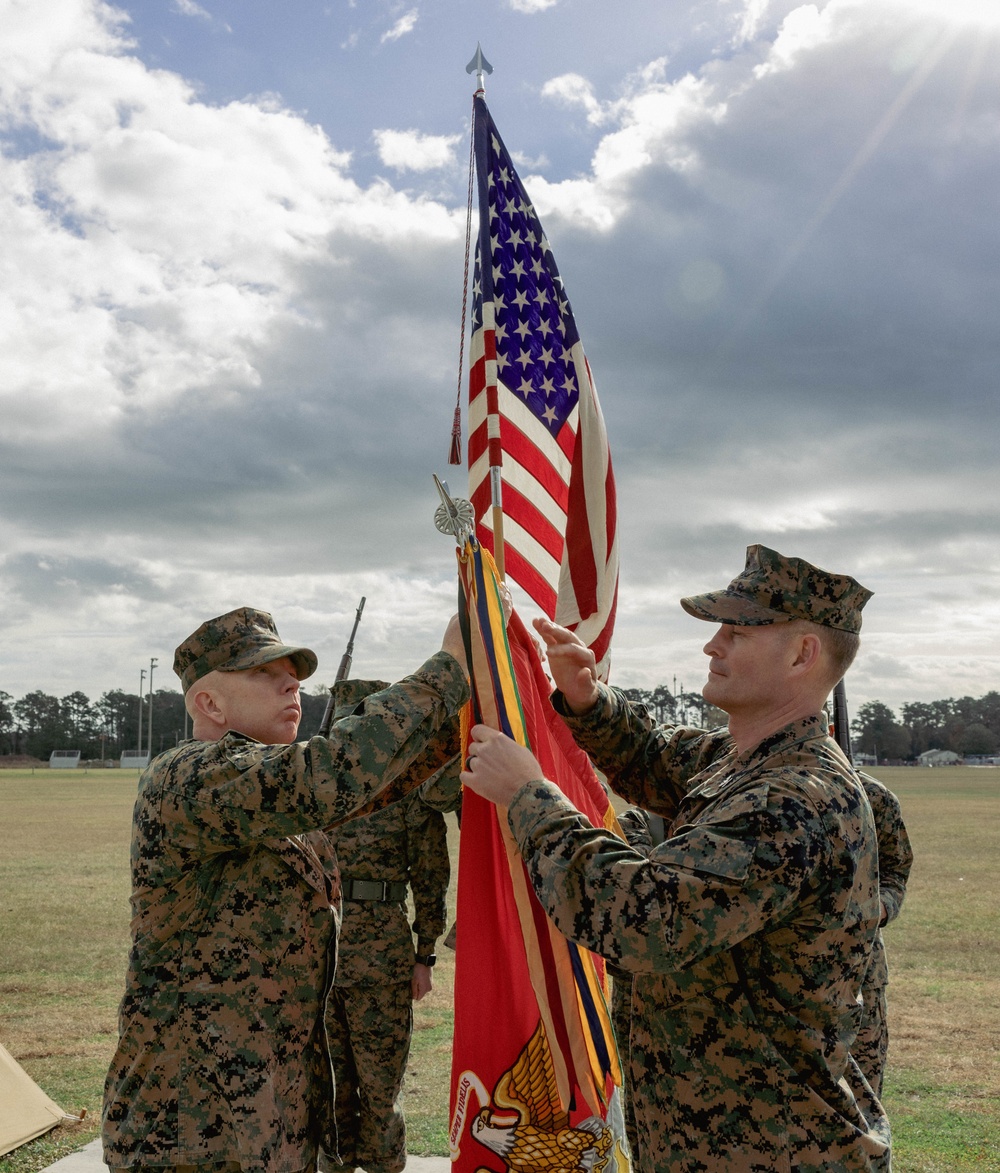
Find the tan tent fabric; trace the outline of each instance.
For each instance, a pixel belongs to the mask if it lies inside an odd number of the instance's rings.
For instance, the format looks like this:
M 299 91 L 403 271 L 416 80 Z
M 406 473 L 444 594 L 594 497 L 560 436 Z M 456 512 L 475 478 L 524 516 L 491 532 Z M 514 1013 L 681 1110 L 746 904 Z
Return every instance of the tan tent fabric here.
M 65 1118 L 66 1114 L 38 1086 L 0 1043 L 0 1156 L 53 1128 Z

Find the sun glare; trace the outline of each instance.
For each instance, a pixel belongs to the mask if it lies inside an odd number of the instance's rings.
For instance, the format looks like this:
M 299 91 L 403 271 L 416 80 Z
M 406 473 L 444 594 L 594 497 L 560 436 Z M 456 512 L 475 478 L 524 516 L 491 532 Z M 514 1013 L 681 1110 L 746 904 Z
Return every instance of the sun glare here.
M 904 5 L 909 13 L 926 13 L 940 18 L 953 24 L 994 28 L 1000 27 L 1000 4 L 995 0 L 904 0 Z

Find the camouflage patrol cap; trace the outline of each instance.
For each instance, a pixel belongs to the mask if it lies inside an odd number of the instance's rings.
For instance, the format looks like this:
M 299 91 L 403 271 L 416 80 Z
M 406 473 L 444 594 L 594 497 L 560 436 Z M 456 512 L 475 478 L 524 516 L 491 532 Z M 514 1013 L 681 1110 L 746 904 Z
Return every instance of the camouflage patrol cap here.
M 861 610 L 873 594 L 851 577 L 822 570 L 801 559 L 786 557 L 762 545 L 748 546 L 745 569 L 723 590 L 681 599 L 681 605 L 690 614 L 700 619 L 738 625 L 764 625 L 797 619 L 804 619 L 825 626 L 854 633 L 860 632 L 862 622 Z
M 285 657 L 291 658 L 300 680 L 309 677 L 317 669 L 317 657 L 311 650 L 282 644 L 270 614 L 245 606 L 205 622 L 176 648 L 173 669 L 180 678 L 185 695 L 194 682 L 212 671 L 233 672 L 260 666 Z

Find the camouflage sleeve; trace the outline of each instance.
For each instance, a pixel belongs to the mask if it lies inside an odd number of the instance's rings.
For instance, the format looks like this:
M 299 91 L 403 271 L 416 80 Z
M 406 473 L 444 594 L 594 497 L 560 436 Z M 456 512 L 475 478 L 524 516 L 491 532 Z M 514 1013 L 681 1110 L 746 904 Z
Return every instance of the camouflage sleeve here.
M 459 761 L 459 723 L 457 717 L 444 725 L 426 750 L 358 811 L 362 815 L 373 813 L 399 801 L 417 788 L 432 782 L 440 774 Z
M 906 887 L 913 860 L 913 854 L 897 797 L 882 783 L 868 774 L 861 773 L 861 779 L 872 809 L 877 834 L 879 869 L 879 896 L 886 913 L 882 925 L 890 923 L 898 916 L 905 897 Z
M 644 705 L 629 700 L 618 690 L 600 684 L 601 701 L 589 712 L 578 717 L 570 713 L 559 692 L 552 693 L 552 701 L 579 745 L 606 776 L 612 789 L 635 806 L 670 817 L 686 791 L 688 782 L 719 757 L 731 751 L 732 743 L 725 729 L 709 731 L 681 726 L 657 726 Z
M 631 972 L 670 972 L 738 943 L 798 904 L 811 876 L 828 861 L 831 849 L 823 819 L 800 791 L 779 776 L 734 792 L 714 808 L 711 822 L 688 825 L 646 856 L 605 831 L 594 828 L 550 782 L 525 785 L 512 800 L 507 817 L 541 904 L 562 933 Z
M 629 845 L 646 853 L 653 845 L 647 813 L 637 808 L 632 807 L 622 812 L 618 817 L 618 821 Z
M 405 803 L 406 848 L 408 860 L 409 876 L 415 911 L 412 929 L 417 938 L 417 952 L 432 953 L 437 940 L 444 932 L 446 925 L 446 898 L 450 875 L 446 823 L 442 814 L 426 805 L 418 793 L 411 796 Z
M 433 809 L 445 811 L 460 808 L 460 719 L 456 715 L 444 725 L 428 749 L 373 800 L 365 805 L 360 813 L 364 817 L 398 801 L 404 795 L 409 794 L 419 782 L 421 794 Z M 389 683 L 379 680 L 348 679 L 334 683 L 330 691 L 334 699 L 333 720 L 337 722 L 366 713 L 368 698 L 391 687 Z
M 451 755 L 445 733 L 457 724 L 457 715 L 470 694 L 463 670 L 449 654 L 441 652 L 430 658 L 417 673 L 366 699 L 363 714 L 337 722 L 328 738 L 315 737 L 306 742 L 266 746 L 232 733 L 215 743 L 189 742 L 155 762 L 150 784 L 155 792 L 146 799 L 159 807 L 155 815 L 169 825 L 169 838 L 178 849 L 201 853 L 226 850 L 257 840 L 277 838 L 338 824 L 400 798 L 405 788 L 418 785 Z
M 460 753 L 456 753 L 450 760 L 420 787 L 420 796 L 424 803 L 433 809 L 443 813 L 460 811 L 462 804 L 462 787 L 460 777 L 462 763 Z

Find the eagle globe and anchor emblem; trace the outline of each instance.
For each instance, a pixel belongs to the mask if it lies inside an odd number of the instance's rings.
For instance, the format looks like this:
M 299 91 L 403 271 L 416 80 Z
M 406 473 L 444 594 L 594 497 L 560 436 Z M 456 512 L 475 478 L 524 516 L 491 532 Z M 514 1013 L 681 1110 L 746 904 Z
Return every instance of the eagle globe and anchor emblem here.
M 468 1121 L 468 1136 L 497 1156 L 509 1173 L 627 1173 L 630 1167 L 617 1088 L 609 1105 L 608 1122 L 594 1115 L 571 1127 L 569 1113 L 561 1107 L 553 1064 L 542 1021 L 512 1066 L 500 1076 L 491 1096 L 474 1073 L 464 1072 L 459 1082 L 450 1134 L 453 1161 L 459 1155 L 461 1139 L 470 1110 L 470 1097 L 473 1093 L 483 1107 Z M 479 1165 L 475 1173 L 496 1173 L 490 1166 Z M 612 1128 L 612 1116 L 617 1116 L 619 1126 Z

